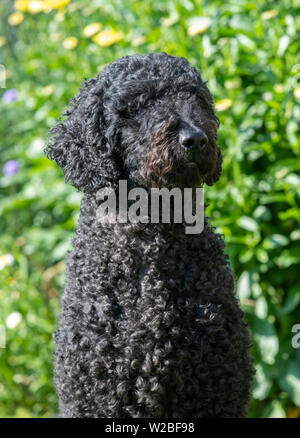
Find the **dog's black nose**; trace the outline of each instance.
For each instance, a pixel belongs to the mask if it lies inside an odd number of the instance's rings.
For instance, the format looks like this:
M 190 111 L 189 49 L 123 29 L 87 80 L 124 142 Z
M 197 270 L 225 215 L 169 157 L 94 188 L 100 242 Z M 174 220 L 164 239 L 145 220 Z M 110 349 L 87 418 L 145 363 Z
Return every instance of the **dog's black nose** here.
M 205 133 L 200 129 L 196 130 L 190 129 L 184 129 L 180 134 L 179 139 L 182 146 L 188 149 L 204 149 L 208 143 L 208 139 Z

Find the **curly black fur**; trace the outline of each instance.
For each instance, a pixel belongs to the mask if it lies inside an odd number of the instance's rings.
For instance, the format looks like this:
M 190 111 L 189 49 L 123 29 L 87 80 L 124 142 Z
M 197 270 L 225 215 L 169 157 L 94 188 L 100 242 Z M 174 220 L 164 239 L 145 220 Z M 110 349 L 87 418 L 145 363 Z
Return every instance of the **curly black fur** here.
M 184 224 L 100 224 L 95 215 L 101 202 L 97 196 L 97 190 L 104 187 L 117 189 L 119 179 L 127 179 L 129 187 L 199 187 L 204 183 L 212 185 L 221 175 L 221 152 L 216 143 L 216 133 L 219 122 L 214 112 L 213 100 L 199 73 L 183 58 L 151 53 L 147 55 L 127 56 L 108 65 L 96 78 L 86 81 L 59 123 L 54 129 L 45 153 L 62 167 L 67 181 L 84 192 L 80 218 L 72 250 L 68 256 L 66 286 L 61 302 L 60 324 L 55 336 L 55 380 L 60 402 L 60 415 L 64 417 L 242 417 L 246 415 L 253 372 L 248 331 L 234 291 L 234 282 L 222 239 L 205 220 L 205 230 L 199 235 L 186 235 Z M 207 134 L 208 144 L 204 154 L 195 157 L 179 145 L 179 132 L 185 126 L 199 127 Z

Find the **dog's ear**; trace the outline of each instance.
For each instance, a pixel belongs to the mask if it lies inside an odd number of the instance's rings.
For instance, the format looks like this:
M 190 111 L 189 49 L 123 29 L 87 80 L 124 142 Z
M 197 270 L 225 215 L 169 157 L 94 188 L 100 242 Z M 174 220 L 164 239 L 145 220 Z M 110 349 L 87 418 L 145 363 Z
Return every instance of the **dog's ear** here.
M 89 192 L 104 187 L 114 187 L 118 180 L 119 174 L 116 163 L 113 156 L 113 146 L 107 137 L 107 128 L 103 113 L 103 96 L 105 89 L 105 80 L 99 75 L 96 79 L 94 78 L 84 82 L 80 90 L 79 94 L 72 99 L 69 107 L 63 114 L 56 126 L 51 129 L 51 136 L 45 150 L 46 155 L 57 163 L 62 169 L 65 176 L 66 182 L 73 184 L 76 188 L 85 192 Z
M 212 175 L 210 175 L 206 178 L 205 182 L 208 186 L 212 186 L 214 183 L 218 181 L 222 173 L 222 160 L 223 162 L 221 150 L 218 146 L 217 148 L 217 156 L 215 169 Z

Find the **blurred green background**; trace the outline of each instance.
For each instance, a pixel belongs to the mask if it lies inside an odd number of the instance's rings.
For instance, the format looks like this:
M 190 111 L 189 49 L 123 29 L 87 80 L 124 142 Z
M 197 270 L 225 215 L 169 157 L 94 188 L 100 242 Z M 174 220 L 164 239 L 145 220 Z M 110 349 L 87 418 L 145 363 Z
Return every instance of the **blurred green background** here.
M 300 322 L 300 213 L 299 206 L 300 184 L 300 139 L 299 135 L 300 103 L 300 0 L 260 1 L 237 0 L 233 2 L 194 0 L 71 0 L 17 1 L 2 0 L 0 6 L 0 62 L 5 68 L 0 69 L 2 83 L 6 75 L 6 88 L 0 88 L 0 320 L 3 345 L 5 326 L 6 348 L 0 348 L 0 417 L 48 417 L 56 414 L 57 400 L 52 383 L 52 339 L 64 278 L 64 260 L 77 219 L 81 194 L 65 183 L 61 171 L 43 156 L 43 148 L 50 128 L 79 87 L 82 80 L 96 75 L 106 64 L 123 55 L 162 51 L 185 57 L 201 71 L 215 97 L 216 107 L 221 123 L 219 142 L 224 152 L 224 171 L 220 182 L 205 191 L 212 223 L 226 236 L 227 248 L 236 277 L 237 290 L 251 330 L 257 372 L 250 412 L 250 417 L 300 417 L 300 348 L 292 348 L 292 326 Z

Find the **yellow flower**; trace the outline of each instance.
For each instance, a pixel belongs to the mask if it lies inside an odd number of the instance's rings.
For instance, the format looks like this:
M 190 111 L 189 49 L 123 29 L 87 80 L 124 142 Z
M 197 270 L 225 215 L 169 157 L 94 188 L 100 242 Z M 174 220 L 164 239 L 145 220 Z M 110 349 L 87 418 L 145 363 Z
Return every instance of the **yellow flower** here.
M 24 14 L 21 12 L 17 12 L 19 11 L 12 13 L 8 18 L 8 23 L 13 26 L 19 25 L 23 21 L 24 17 Z
M 0 36 L 0 47 L 4 46 L 6 43 L 6 38 L 2 36 Z
M 58 9 L 67 6 L 70 2 L 70 0 L 44 0 L 44 3 L 46 7 L 54 9 Z
M 221 112 L 226 110 L 232 106 L 232 100 L 230 99 L 224 99 L 217 101 L 215 104 L 216 111 Z
M 28 12 L 32 13 L 33 14 L 38 13 L 44 11 L 45 7 L 44 3 L 41 1 L 30 1 L 28 5 Z
M 278 15 L 278 11 L 273 9 L 274 10 L 270 10 L 263 12 L 261 16 L 262 20 L 268 20 Z
M 94 23 L 87 25 L 83 30 L 83 35 L 86 37 L 90 37 L 99 32 L 102 26 L 101 23 Z
M 49 11 L 49 5 L 46 4 L 50 2 L 47 0 L 43 0 L 45 1 L 39 0 L 16 0 L 14 7 L 19 11 L 32 13 L 33 14 L 38 13 L 44 11 L 46 12 Z
M 204 33 L 209 27 L 211 23 L 211 21 L 209 18 L 203 17 L 199 17 L 190 21 L 192 22 L 188 28 L 188 35 L 190 36 L 194 36 L 198 34 Z
M 300 99 L 300 87 L 297 87 L 295 88 L 293 93 L 295 98 L 298 99 Z
M 106 47 L 116 43 L 121 40 L 123 36 L 121 33 L 114 30 L 105 30 L 93 36 L 93 41 L 97 44 L 102 47 Z
M 21 11 L 23 12 L 28 11 L 29 0 L 16 0 L 14 6 L 15 6 L 15 9 L 19 10 L 17 11 Z
M 71 49 L 75 48 L 78 44 L 78 41 L 76 37 L 68 37 L 70 38 L 66 38 L 63 42 L 63 47 L 66 49 Z

